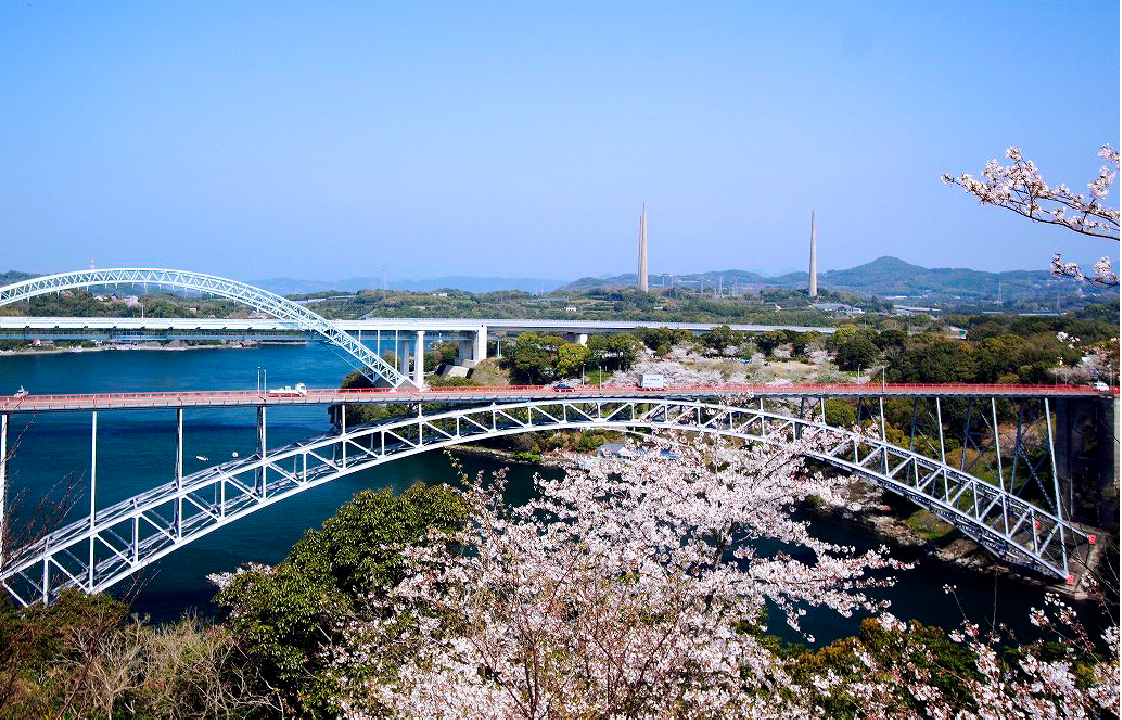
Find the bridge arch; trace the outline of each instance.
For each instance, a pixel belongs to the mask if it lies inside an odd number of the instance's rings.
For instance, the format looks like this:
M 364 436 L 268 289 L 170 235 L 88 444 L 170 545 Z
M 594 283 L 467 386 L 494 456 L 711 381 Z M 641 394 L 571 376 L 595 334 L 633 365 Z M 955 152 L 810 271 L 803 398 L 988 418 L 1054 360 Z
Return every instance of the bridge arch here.
M 318 436 L 255 456 L 208 468 L 97 511 L 95 518 L 76 521 L 13 553 L 0 571 L 0 581 L 19 603 L 50 602 L 64 588 L 77 587 L 91 593 L 104 590 L 190 542 L 258 510 L 332 480 L 410 455 L 491 437 L 555 429 L 665 429 L 734 437 L 749 442 L 789 447 L 812 432 L 819 441 L 818 450 L 804 451 L 805 455 L 867 479 L 934 512 L 1003 559 L 1069 580 L 1069 568 L 1075 553 L 1086 547 L 1087 535 L 1063 518 L 957 468 L 859 432 L 757 409 L 684 400 L 618 397 L 606 398 L 526 401 L 462 408 L 357 427 Z
M 189 271 L 153 268 L 108 268 L 83 270 L 34 278 L 0 287 L 0 305 L 16 303 L 36 296 L 64 290 L 116 284 L 152 284 L 194 290 L 225 297 L 282 320 L 293 322 L 302 330 L 316 333 L 357 361 L 372 380 L 382 380 L 394 388 L 411 382 L 407 378 L 353 336 L 321 316 L 305 307 L 275 294 L 239 281 Z

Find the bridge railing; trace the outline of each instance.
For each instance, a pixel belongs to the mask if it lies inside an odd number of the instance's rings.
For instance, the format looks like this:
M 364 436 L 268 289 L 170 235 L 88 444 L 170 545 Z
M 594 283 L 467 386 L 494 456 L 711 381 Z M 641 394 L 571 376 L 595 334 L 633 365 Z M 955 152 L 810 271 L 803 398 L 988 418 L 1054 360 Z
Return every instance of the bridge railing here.
M 690 383 L 670 384 L 662 388 L 644 388 L 631 384 L 586 384 L 560 389 L 553 385 L 535 385 L 527 384 L 496 386 L 455 385 L 429 387 L 424 390 L 384 388 L 342 389 L 310 389 L 303 395 L 245 390 L 92 393 L 0 395 L 0 410 L 12 411 L 72 407 L 83 409 L 111 408 L 119 404 L 160 406 L 164 404 L 185 405 L 248 405 L 280 400 L 299 403 L 345 402 L 349 399 L 437 397 L 443 395 L 499 397 L 523 394 L 578 394 L 586 396 L 639 395 L 784 395 L 891 395 L 1056 396 L 1118 395 L 1118 387 L 1102 393 L 1084 385 L 980 384 L 895 383 L 883 385 L 876 383 L 795 383 L 777 384 L 755 383 Z

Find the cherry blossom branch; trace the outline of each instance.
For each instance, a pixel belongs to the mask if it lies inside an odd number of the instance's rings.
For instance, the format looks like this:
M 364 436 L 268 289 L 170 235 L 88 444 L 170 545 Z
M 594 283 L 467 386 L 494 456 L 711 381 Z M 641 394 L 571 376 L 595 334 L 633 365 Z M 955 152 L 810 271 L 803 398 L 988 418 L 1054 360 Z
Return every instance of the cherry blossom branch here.
M 1104 144 L 1098 156 L 1114 167 L 1101 166 L 1098 175 L 1086 184 L 1090 195 L 1073 193 L 1066 185 L 1049 186 L 1034 163 L 1024 158 L 1019 147 L 1008 147 L 1005 156 L 1012 163 L 1005 167 L 993 159 L 984 166 L 981 180 L 965 173 L 957 176 L 945 174 L 941 177 L 948 186 L 959 186 L 979 199 L 980 203 L 1004 208 L 1035 222 L 1060 226 L 1085 235 L 1119 241 L 1119 211 L 1102 203 L 1109 194 L 1119 168 L 1119 153 L 1109 144 Z M 1094 264 L 1094 275 L 1087 275 L 1074 263 L 1063 263 L 1061 254 L 1056 252 L 1051 262 L 1051 275 L 1084 281 L 1099 287 L 1113 287 L 1119 284 L 1118 276 L 1113 272 L 1109 258 L 1104 256 Z

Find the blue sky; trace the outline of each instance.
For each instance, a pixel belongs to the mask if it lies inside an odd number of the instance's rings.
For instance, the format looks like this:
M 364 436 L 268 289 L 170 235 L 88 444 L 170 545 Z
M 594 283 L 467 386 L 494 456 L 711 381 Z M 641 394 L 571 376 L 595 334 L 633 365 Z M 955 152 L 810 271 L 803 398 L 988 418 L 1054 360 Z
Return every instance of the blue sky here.
M 326 279 L 356 276 L 430 277 L 448 274 L 565 277 L 634 271 L 639 203 L 648 202 L 651 272 L 804 267 L 811 208 L 819 214 L 820 268 L 847 267 L 889 253 L 919 264 L 1002 269 L 1044 267 L 1054 248 L 1078 260 L 1118 252 L 1119 245 L 1037 225 L 978 203 L 939 181 L 941 172 L 975 172 L 1011 144 L 1019 144 L 1051 180 L 1081 187 L 1098 171 L 1098 146 L 1119 140 L 1119 3 L 1084 2 L 1075 10 L 1056 2 L 822 3 L 346 3 L 94 3 L 23 0 L 0 4 L 0 266 L 41 272 L 129 264 L 181 267 L 247 279 L 281 275 Z

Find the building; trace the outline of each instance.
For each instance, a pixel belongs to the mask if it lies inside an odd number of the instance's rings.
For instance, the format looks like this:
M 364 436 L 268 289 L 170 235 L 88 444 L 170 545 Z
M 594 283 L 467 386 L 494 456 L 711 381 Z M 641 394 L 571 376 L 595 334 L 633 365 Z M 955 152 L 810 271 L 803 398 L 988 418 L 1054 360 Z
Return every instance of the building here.
M 829 313 L 837 313 L 849 315 L 859 315 L 864 314 L 863 310 L 854 306 L 841 303 L 816 303 L 811 306 L 813 309 Z
M 931 307 L 899 305 L 897 305 L 899 304 L 893 306 L 893 310 L 896 315 L 907 316 L 920 313 L 931 314 L 940 313 L 942 309 Z

